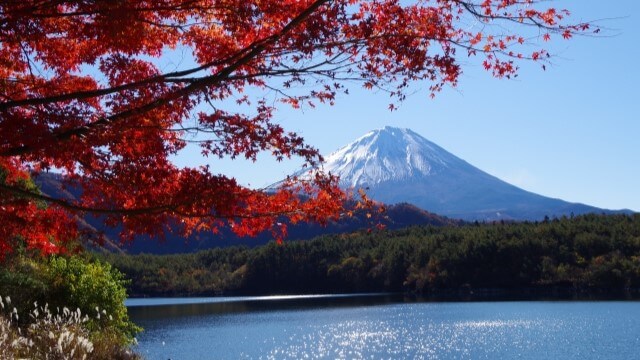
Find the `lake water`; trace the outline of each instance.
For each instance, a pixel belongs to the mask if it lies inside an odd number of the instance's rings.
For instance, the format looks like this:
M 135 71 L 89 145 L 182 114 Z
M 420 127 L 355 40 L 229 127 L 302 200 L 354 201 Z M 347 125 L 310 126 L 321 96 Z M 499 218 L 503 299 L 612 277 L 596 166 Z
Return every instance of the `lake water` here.
M 130 314 L 134 321 L 146 329 L 138 338 L 138 351 L 150 359 L 436 359 L 640 359 L 640 302 L 628 301 L 571 302 L 567 301 L 459 302 L 419 302 L 388 295 L 357 296 L 252 297 L 230 298 L 162 299 L 132 299 L 127 302 Z

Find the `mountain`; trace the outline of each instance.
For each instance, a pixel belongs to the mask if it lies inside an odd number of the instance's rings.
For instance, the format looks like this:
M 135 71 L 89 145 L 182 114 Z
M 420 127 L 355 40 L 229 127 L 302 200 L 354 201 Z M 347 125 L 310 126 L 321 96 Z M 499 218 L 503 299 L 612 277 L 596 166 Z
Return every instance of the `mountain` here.
M 89 243 L 89 247 L 95 250 L 102 250 L 114 252 L 165 254 L 185 253 L 194 252 L 211 248 L 243 245 L 251 247 L 265 244 L 273 239 L 266 233 L 254 238 L 245 237 L 241 238 L 226 229 L 222 229 L 218 234 L 203 232 L 194 234 L 187 239 L 167 233 L 165 241 L 160 241 L 143 236 L 136 237 L 132 243 L 120 244 L 119 239 L 119 228 L 112 228 L 105 225 L 103 218 L 86 215 L 77 218 L 80 228 L 86 231 L 87 235 L 98 234 L 103 235 L 105 241 L 101 248 Z M 299 223 L 288 227 L 289 236 L 287 241 L 310 239 L 317 236 L 328 234 L 349 233 L 361 230 L 365 231 L 373 228 L 380 224 L 391 230 L 414 225 L 426 225 L 437 226 L 458 225 L 462 222 L 430 213 L 411 204 L 401 203 L 387 207 L 385 212 L 369 218 L 364 210 L 355 211 L 354 217 L 344 217 L 337 221 L 333 221 L 325 226 L 313 223 Z M 58 198 L 72 200 L 80 197 L 80 189 L 73 186 L 63 186 L 64 179 L 61 175 L 53 173 L 42 173 L 34 179 L 43 193 Z
M 288 235 L 285 241 L 308 240 L 321 235 L 351 233 L 373 229 L 379 223 L 384 225 L 386 229 L 393 230 L 415 225 L 448 226 L 458 226 L 461 222 L 433 214 L 406 203 L 389 206 L 381 217 L 369 219 L 364 211 L 358 212 L 352 217 L 346 217 L 323 226 L 316 223 L 300 223 L 288 226 Z M 212 248 L 235 246 L 241 245 L 251 247 L 263 245 L 273 240 L 269 233 L 264 233 L 254 237 L 239 237 L 227 229 L 222 229 L 217 235 L 210 232 L 203 232 L 193 235 L 186 239 L 170 234 L 162 242 L 139 235 L 132 243 L 121 245 L 122 251 L 131 254 L 147 253 L 160 254 L 190 253 Z M 117 229 L 108 229 L 103 224 L 102 229 L 106 231 L 109 238 L 118 239 Z
M 430 225 L 434 226 L 459 225 L 460 221 L 451 219 L 480 220 L 538 220 L 542 218 L 574 214 L 612 212 L 581 204 L 576 204 L 549 198 L 525 191 L 498 179 L 476 168 L 410 130 L 389 127 L 368 133 L 327 157 L 324 169 L 341 177 L 341 185 L 345 187 L 366 188 L 370 197 L 390 205 L 386 207 L 386 212 L 375 219 L 369 219 L 364 212 L 356 213 L 354 217 L 346 217 L 322 227 L 317 224 L 296 224 L 289 228 L 289 240 L 308 239 L 322 234 L 343 233 L 371 229 L 378 223 L 384 224 L 388 229 L 396 229 L 413 225 Z M 222 231 L 218 234 L 206 233 L 196 234 L 186 239 L 168 234 L 165 242 L 138 237 L 130 244 L 118 246 L 118 229 L 106 227 L 102 218 L 88 215 L 78 219 L 80 226 L 89 232 L 103 233 L 106 237 L 107 251 L 124 251 L 130 253 L 147 253 L 164 254 L 192 252 L 210 248 L 237 245 L 255 246 L 264 244 L 272 239 L 265 235 L 254 238 L 239 238 L 228 231 Z M 58 174 L 43 173 L 34 179 L 44 193 L 58 198 L 73 199 L 79 196 L 80 190 L 73 186 L 63 187 L 64 179 Z M 297 175 L 304 176 L 305 172 L 300 171 Z
M 326 157 L 326 162 L 323 167 L 325 171 L 340 176 L 340 186 L 366 189 L 370 198 L 389 204 L 404 202 L 413 204 L 425 210 L 452 218 L 468 220 L 539 220 L 547 216 L 551 217 L 574 214 L 610 212 L 610 211 L 578 203 L 571 203 L 558 199 L 550 198 L 526 191 L 503 181 L 473 166 L 411 130 L 391 127 L 386 127 L 368 133 Z M 305 176 L 303 170 L 295 175 Z

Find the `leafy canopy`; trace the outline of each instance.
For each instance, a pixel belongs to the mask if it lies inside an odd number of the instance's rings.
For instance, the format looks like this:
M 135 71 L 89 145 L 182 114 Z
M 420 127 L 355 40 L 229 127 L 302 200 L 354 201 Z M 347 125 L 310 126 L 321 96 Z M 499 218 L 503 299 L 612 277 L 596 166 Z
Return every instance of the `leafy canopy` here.
M 277 106 L 312 107 L 322 103 L 333 104 L 339 93 L 348 93 L 348 85 L 388 91 L 394 109 L 412 82 L 427 82 L 432 96 L 446 85 L 455 85 L 462 71 L 460 63 L 469 57 L 478 57 L 490 73 L 498 78 L 516 75 L 518 61 L 545 61 L 548 53 L 539 45 L 553 37 L 567 37 L 591 31 L 589 23 L 568 23 L 568 11 L 547 7 L 550 2 L 533 0 L 420 0 L 412 2 L 393 0 L 176 0 L 50 1 L 25 0 L 0 2 L 0 204 L 0 254 L 12 250 L 12 240 L 19 236 L 32 247 L 55 253 L 63 250 L 65 241 L 75 235 L 73 215 L 88 213 L 104 215 L 110 225 L 122 225 L 122 239 L 130 239 L 137 234 L 161 235 L 167 227 L 185 235 L 195 231 L 216 231 L 225 225 L 244 236 L 271 229 L 278 238 L 287 231 L 278 221 L 283 217 L 291 221 L 325 221 L 339 215 L 345 196 L 332 176 L 320 172 L 307 179 L 291 179 L 275 194 L 247 188 L 209 167 L 179 168 L 169 160 L 192 142 L 200 144 L 203 156 L 255 159 L 258 153 L 268 151 L 278 160 L 300 156 L 310 168 L 320 165 L 322 158 L 300 135 L 283 130 L 274 117 Z M 83 191 L 80 198 L 72 200 L 46 196 L 25 185 L 29 177 L 51 169 L 63 172 L 69 182 Z M 159 65 L 162 58 L 186 53 L 182 62 L 170 68 Z

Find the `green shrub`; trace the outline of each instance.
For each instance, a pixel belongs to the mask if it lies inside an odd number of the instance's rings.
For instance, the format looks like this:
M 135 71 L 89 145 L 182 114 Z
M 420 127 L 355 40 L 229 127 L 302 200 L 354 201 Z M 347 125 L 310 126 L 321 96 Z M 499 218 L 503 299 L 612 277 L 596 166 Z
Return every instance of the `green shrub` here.
M 126 281 L 121 273 L 108 264 L 95 260 L 91 261 L 79 256 L 64 257 L 54 256 L 46 258 L 18 256 L 4 263 L 0 271 L 0 288 L 6 294 L 11 294 L 16 304 L 17 314 L 21 315 L 20 324 L 25 326 L 29 320 L 28 314 L 33 303 L 46 304 L 52 309 L 61 309 L 65 307 L 72 309 L 79 309 L 82 314 L 90 315 L 85 327 L 90 331 L 92 340 L 106 336 L 124 346 L 133 342 L 135 334 L 142 330 L 129 320 L 124 302 L 126 298 Z

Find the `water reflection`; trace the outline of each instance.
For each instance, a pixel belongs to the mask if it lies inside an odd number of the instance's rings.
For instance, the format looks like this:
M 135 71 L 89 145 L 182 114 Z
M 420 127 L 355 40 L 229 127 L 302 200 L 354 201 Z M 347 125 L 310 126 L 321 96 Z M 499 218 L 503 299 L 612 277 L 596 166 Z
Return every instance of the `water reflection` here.
M 139 321 L 188 317 L 192 316 L 223 315 L 238 313 L 290 310 L 299 310 L 319 308 L 330 308 L 365 306 L 369 306 L 401 302 L 406 298 L 402 295 L 396 294 L 340 294 L 336 295 L 294 295 L 276 296 L 242 297 L 196 298 L 131 299 L 127 301 L 128 310 L 131 317 Z

